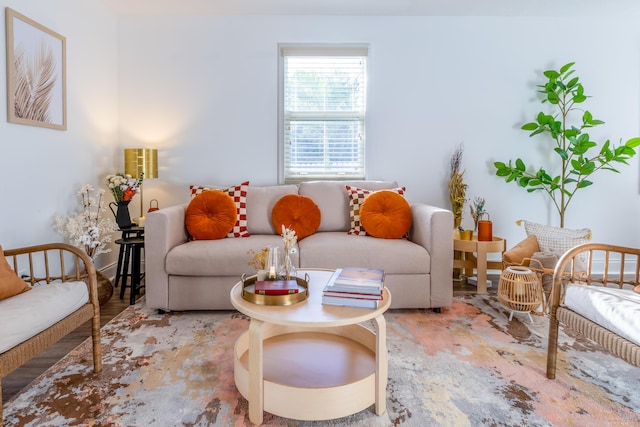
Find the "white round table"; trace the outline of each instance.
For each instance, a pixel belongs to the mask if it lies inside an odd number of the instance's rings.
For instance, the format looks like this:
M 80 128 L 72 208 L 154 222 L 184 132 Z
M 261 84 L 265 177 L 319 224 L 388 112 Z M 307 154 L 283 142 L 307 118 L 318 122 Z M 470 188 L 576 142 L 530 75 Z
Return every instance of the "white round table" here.
M 304 301 L 288 306 L 271 306 L 254 304 L 242 298 L 242 281 L 236 284 L 230 292 L 231 302 L 237 310 L 251 318 L 249 329 L 237 339 L 234 349 L 234 377 L 237 389 L 249 401 L 249 419 L 256 424 L 262 424 L 264 411 L 283 417 L 302 420 L 323 420 L 343 417 L 360 411 L 375 403 L 375 414 L 382 415 L 386 408 L 387 363 L 386 324 L 383 314 L 390 306 L 391 296 L 386 287 L 377 309 L 355 308 L 322 304 L 322 291 L 334 270 L 305 269 L 298 271 L 298 277 L 309 274 L 309 297 Z M 373 320 L 371 329 L 359 324 L 368 320 Z

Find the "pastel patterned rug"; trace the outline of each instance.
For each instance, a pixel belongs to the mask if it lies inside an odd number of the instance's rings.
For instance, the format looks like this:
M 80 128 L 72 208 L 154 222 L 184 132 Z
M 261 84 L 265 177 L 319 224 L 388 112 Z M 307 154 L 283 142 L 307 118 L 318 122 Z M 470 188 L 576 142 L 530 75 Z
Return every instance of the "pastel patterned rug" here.
M 264 426 L 555 426 L 621 426 L 640 425 L 640 370 L 602 351 L 584 339 L 561 332 L 557 379 L 549 380 L 545 377 L 547 322 L 546 317 L 534 316 L 532 325 L 525 315 L 508 322 L 508 314 L 492 295 L 456 297 L 452 307 L 439 314 L 426 310 L 400 310 L 387 312 L 389 371 L 386 414 L 376 416 L 372 407 L 351 416 L 327 422 L 307 422 L 285 419 L 265 413 Z M 235 339 L 248 328 L 248 318 L 236 312 L 192 312 L 160 315 L 140 303 L 128 309 L 103 328 L 103 374 L 92 374 L 89 341 L 82 344 L 4 406 L 5 426 L 250 426 L 247 403 L 234 386 L 232 352 Z

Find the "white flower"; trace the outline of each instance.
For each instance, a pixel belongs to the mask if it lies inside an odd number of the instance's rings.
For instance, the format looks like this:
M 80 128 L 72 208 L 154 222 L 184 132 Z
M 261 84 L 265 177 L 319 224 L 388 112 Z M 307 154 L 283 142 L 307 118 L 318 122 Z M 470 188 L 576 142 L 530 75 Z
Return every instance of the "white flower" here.
M 82 211 L 67 218 L 55 217 L 55 225 L 57 230 L 68 239 L 71 244 L 84 250 L 92 259 L 102 253 L 110 252 L 111 249 L 106 248 L 106 244 L 112 241 L 111 233 L 118 229 L 113 219 L 110 215 L 104 216 L 106 209 L 103 205 L 103 200 L 104 190 L 100 189 L 92 195 L 93 188 L 89 185 L 84 185 L 78 193 L 81 197 L 82 205 Z

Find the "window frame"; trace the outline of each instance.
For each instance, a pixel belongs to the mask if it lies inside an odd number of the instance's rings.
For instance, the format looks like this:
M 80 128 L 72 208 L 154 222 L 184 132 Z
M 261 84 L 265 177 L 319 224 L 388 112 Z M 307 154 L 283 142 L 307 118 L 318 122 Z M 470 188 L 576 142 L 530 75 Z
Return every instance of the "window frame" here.
M 369 95 L 368 72 L 370 53 L 370 48 L 368 44 L 301 44 L 279 43 L 278 48 L 278 183 L 283 184 L 290 184 L 313 180 L 355 180 L 366 179 L 367 171 L 366 163 L 367 156 L 366 119 Z M 363 108 L 359 128 L 359 134 L 362 139 L 360 155 L 361 174 L 343 174 L 339 173 L 318 175 L 318 174 L 287 176 L 287 168 L 285 156 L 285 64 L 285 56 L 361 56 L 365 58 L 364 73 L 364 83 L 365 81 Z

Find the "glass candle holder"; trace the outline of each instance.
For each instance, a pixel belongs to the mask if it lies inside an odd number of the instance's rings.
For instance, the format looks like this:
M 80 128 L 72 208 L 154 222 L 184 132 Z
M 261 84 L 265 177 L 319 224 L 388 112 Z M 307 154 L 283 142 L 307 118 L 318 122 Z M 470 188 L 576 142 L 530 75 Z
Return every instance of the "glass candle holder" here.
M 280 253 L 279 247 L 275 246 L 268 246 L 268 252 L 266 266 L 266 280 L 273 280 L 277 279 L 280 272 L 282 268 L 280 258 L 281 258 Z

